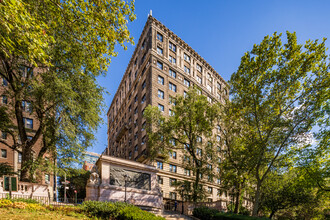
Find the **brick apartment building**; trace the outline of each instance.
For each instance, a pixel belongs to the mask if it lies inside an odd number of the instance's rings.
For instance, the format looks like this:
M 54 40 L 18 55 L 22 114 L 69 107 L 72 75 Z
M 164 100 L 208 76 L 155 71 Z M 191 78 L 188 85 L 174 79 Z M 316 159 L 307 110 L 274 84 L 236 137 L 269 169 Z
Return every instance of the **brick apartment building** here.
M 209 100 L 215 100 L 220 102 L 228 98 L 227 84 L 223 78 L 194 50 L 174 33 L 153 17 L 149 16 L 131 59 L 108 111 L 108 147 L 105 149 L 104 154 L 137 161 L 148 164 L 147 151 L 146 123 L 143 114 L 144 109 L 149 105 L 158 106 L 161 111 L 166 115 L 171 114 L 171 98 L 179 94 L 183 96 L 190 86 L 196 85 Z M 171 183 L 177 180 L 193 180 L 194 178 L 190 172 L 188 173 L 180 166 L 182 157 L 180 152 L 174 152 L 168 161 L 158 160 L 153 162 L 155 166 L 159 169 L 158 175 L 158 182 L 163 192 L 164 200 L 175 200 L 180 199 Z M 227 193 L 221 193 L 220 188 L 219 181 L 208 182 L 207 180 L 203 180 L 202 184 L 209 193 L 208 201 L 217 201 L 221 199 L 225 204 L 228 200 Z
M 20 173 L 22 158 L 22 150 L 19 146 L 15 151 L 11 148 L 0 142 L 0 163 L 6 163 L 12 166 L 15 172 Z M 39 123 L 36 117 L 31 104 L 27 101 L 23 100 L 22 102 L 23 116 L 24 123 L 27 134 L 27 139 L 31 140 L 33 135 L 34 135 L 39 127 Z M 10 86 L 5 78 L 0 77 L 0 106 L 7 105 L 9 112 L 13 106 L 12 104 L 13 100 L 9 98 L 7 91 Z M 38 173 L 39 178 L 42 177 L 39 183 L 46 184 L 52 187 L 54 182 L 53 174 L 49 173 Z M 7 143 L 9 145 L 13 147 L 14 143 L 12 136 L 6 133 L 7 132 L 0 131 L 0 140 Z M 33 155 L 37 155 L 41 149 L 42 145 L 42 137 L 41 135 L 32 149 Z M 16 117 L 11 117 L 14 126 L 13 130 L 17 126 Z M 24 68 L 25 75 L 29 71 L 33 71 L 32 69 Z M 20 140 L 19 139 L 15 141 L 19 144 Z M 46 155 L 48 158 L 49 156 L 47 153 Z M 14 114 L 14 111 L 11 112 Z

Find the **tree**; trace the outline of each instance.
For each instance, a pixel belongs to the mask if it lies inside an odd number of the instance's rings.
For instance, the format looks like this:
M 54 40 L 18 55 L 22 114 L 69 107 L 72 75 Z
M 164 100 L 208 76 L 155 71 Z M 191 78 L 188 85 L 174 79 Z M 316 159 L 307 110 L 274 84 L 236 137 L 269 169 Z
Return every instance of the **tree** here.
M 13 122 L 11 126 L 6 126 L 15 145 L 10 145 L 5 141 L 0 141 L 14 150 L 22 151 L 22 161 L 21 180 L 29 180 L 33 179 L 33 173 L 29 172 L 31 167 L 41 162 L 46 153 L 51 153 L 63 164 L 67 164 L 73 160 L 77 159 L 79 154 L 90 145 L 94 137 L 93 133 L 101 120 L 99 115 L 103 108 L 103 89 L 96 83 L 96 76 L 104 76 L 112 57 L 116 55 L 115 46 L 119 44 L 126 49 L 125 42 L 133 43 L 126 25 L 129 19 L 131 21 L 135 19 L 133 2 L 103 0 L 105 1 L 45 0 L 20 0 L 16 1 L 2 0 L 0 4 L 0 77 L 5 79 L 9 83 L 4 92 L 9 101 L 6 114 Z M 26 128 L 25 119 L 27 112 L 35 121 L 36 129 Z M 43 143 L 39 151 L 37 141 Z
M 275 213 L 281 210 L 287 209 L 308 203 L 313 200 L 313 190 L 312 185 L 305 181 L 297 169 L 292 169 L 292 170 L 285 172 L 282 174 L 275 172 L 270 173 L 268 180 L 267 178 L 264 185 L 263 185 L 260 208 L 264 210 L 271 212 L 269 218 L 272 219 Z
M 244 123 L 241 123 L 243 120 L 242 116 L 236 105 L 228 100 L 222 104 L 219 113 L 219 126 L 224 142 L 223 148 L 221 150 L 223 156 L 223 160 L 220 164 L 221 172 L 220 174 L 222 187 L 226 190 L 231 190 L 235 198 L 234 213 L 239 213 L 239 209 L 241 206 L 240 201 L 242 200 L 241 196 L 242 196 L 247 185 L 249 185 L 250 176 L 254 168 L 254 160 L 249 156 L 253 153 L 252 148 L 246 144 L 250 144 L 244 141 L 244 137 L 251 136 L 250 131 Z
M 0 163 L 0 175 L 1 177 L 5 175 L 11 175 L 16 174 L 13 169 L 13 168 L 10 164 L 6 163 Z
M 148 145 L 151 159 L 162 157 L 168 158 L 169 152 L 176 150 L 180 150 L 183 154 L 182 159 L 182 167 L 193 173 L 195 177 L 194 182 L 191 187 L 192 199 L 195 202 L 202 199 L 204 196 L 203 189 L 200 184 L 203 180 L 203 175 L 211 180 L 214 176 L 218 176 L 212 171 L 217 162 L 216 143 L 215 136 L 212 131 L 216 128 L 217 118 L 219 110 L 218 103 L 210 104 L 205 96 L 199 95 L 197 89 L 190 89 L 185 96 L 178 96 L 172 100 L 173 106 L 172 105 L 173 114 L 166 118 L 156 107 L 148 106 L 145 110 L 144 115 L 148 125 Z
M 86 188 L 87 182 L 90 176 L 90 171 L 87 171 L 83 169 L 67 168 L 69 169 L 65 169 L 66 177 L 67 181 L 71 182 L 67 185 L 69 188 L 67 191 L 68 198 L 75 198 L 75 194 L 74 192 L 76 189 L 77 193 L 77 199 L 85 199 L 86 197 Z M 59 196 L 63 198 L 64 198 L 64 185 L 60 184 Z M 64 182 L 64 172 L 60 172 L 60 183 Z
M 252 51 L 247 53 L 242 57 L 240 66 L 230 79 L 232 102 L 239 106 L 238 110 L 243 117 L 242 123 L 249 128 L 251 135 L 244 138 L 245 145 L 250 147 L 252 153 L 250 155 L 254 162 L 253 175 L 255 179 L 255 192 L 254 197 L 253 216 L 257 215 L 259 208 L 261 192 L 261 188 L 273 167 L 284 162 L 285 155 L 291 147 L 297 146 L 301 140 L 300 137 L 310 131 L 318 116 L 321 104 L 317 101 L 324 89 L 329 86 L 322 80 L 328 73 L 328 56 L 326 55 L 325 40 L 320 43 L 317 41 L 307 41 L 303 46 L 297 43 L 296 34 L 287 32 L 287 43 L 282 45 L 281 38 L 281 34 L 274 33 L 274 36 L 266 36 L 259 45 L 254 45 Z

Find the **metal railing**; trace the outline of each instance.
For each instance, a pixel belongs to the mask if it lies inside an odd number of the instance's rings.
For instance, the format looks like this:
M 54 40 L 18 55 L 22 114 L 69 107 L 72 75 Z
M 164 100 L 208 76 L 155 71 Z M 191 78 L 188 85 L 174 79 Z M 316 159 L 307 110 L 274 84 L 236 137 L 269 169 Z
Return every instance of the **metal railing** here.
M 63 199 L 65 198 L 58 198 L 55 200 L 49 197 L 43 196 L 34 196 L 26 195 L 12 194 L 11 197 L 11 199 L 30 199 L 35 200 L 41 204 L 48 205 L 58 206 L 73 205 L 77 205 L 83 203 L 84 199 L 79 199 L 69 198 Z M 0 193 L 0 199 L 5 199 L 10 198 L 9 195 L 9 193 Z

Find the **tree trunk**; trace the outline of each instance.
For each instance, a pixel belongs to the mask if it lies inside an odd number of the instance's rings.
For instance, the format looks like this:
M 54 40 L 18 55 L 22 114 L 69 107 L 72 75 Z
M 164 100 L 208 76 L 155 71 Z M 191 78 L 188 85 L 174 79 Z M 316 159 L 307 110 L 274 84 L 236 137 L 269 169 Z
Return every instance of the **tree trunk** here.
M 273 219 L 272 218 L 274 215 L 276 211 L 272 210 L 271 215 L 270 213 L 269 219 Z
M 193 186 L 193 191 L 192 196 L 193 202 L 197 202 L 198 198 L 199 184 L 199 179 L 200 171 L 197 167 L 196 171 L 196 175 L 195 182 Z
M 23 144 L 22 147 L 22 157 L 21 170 L 21 174 L 20 179 L 21 181 L 30 182 L 30 174 L 29 172 L 31 168 L 32 153 L 30 148 Z
M 239 184 L 238 183 L 238 188 L 236 193 L 235 196 L 235 200 L 236 198 L 235 203 L 234 213 L 237 214 L 238 214 L 239 210 L 240 199 L 241 195 L 241 188 Z
M 252 216 L 257 216 L 258 214 L 260 199 L 261 194 L 260 192 L 261 188 L 260 190 L 261 186 L 261 181 L 259 180 L 257 184 L 257 189 L 255 195 L 255 199 L 253 207 Z

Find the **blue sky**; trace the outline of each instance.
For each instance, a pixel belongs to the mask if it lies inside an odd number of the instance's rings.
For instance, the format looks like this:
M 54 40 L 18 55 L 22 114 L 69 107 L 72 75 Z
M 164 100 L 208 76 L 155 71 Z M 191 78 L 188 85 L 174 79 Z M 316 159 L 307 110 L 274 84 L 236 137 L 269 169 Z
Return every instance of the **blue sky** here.
M 160 21 L 187 43 L 207 61 L 224 79 L 228 81 L 232 73 L 236 71 L 240 63 L 240 60 L 244 53 L 251 50 L 253 45 L 261 42 L 264 36 L 273 34 L 275 32 L 284 33 L 288 31 L 297 33 L 298 42 L 303 43 L 308 39 L 312 40 L 326 38 L 330 36 L 330 0 L 312 0 L 308 1 L 304 0 L 215 0 L 211 1 L 191 0 L 136 0 L 135 5 L 135 12 L 137 19 L 128 25 L 128 27 L 135 42 L 137 42 L 147 19 L 149 11 L 152 10 L 153 17 Z M 103 152 L 107 145 L 107 122 L 106 113 L 109 107 L 130 59 L 133 54 L 135 46 L 129 45 L 127 51 L 117 48 L 118 56 L 113 58 L 106 77 L 99 78 L 98 82 L 110 93 L 105 95 L 106 109 L 102 116 L 105 124 L 101 124 L 96 134 L 96 140 L 93 147 L 88 150 L 99 153 Z M 328 48 L 330 45 L 329 39 L 326 44 Z

